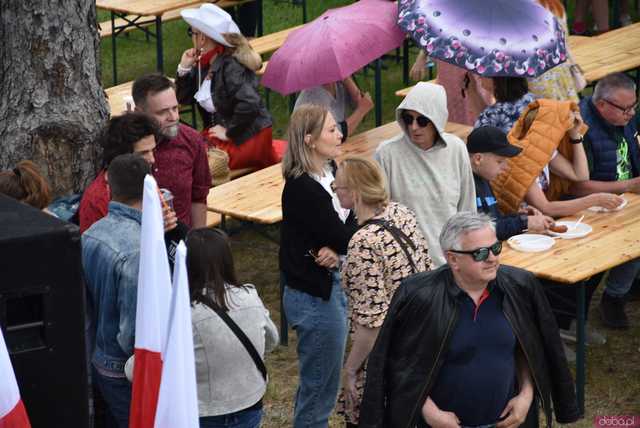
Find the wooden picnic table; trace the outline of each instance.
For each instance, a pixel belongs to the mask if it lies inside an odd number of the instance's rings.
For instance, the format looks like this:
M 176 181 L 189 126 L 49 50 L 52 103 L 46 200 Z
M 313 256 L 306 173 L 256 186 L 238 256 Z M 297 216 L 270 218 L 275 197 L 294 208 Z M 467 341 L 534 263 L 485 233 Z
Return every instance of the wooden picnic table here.
M 549 251 L 538 253 L 519 252 L 510 248 L 506 243 L 500 258 L 501 263 L 526 269 L 539 277 L 577 287 L 576 317 L 577 323 L 576 388 L 579 409 L 584 415 L 585 379 L 586 368 L 585 335 L 585 279 L 636 258 L 640 257 L 640 195 L 627 193 L 623 195 L 628 200 L 628 205 L 619 211 L 604 213 L 598 213 L 587 210 L 565 219 L 575 221 L 584 214 L 583 222 L 591 226 L 594 230 L 584 238 L 567 240 L 557 239 L 555 244 Z
M 277 164 L 213 188 L 210 190 L 207 200 L 207 210 L 223 214 L 223 226 L 225 216 L 260 224 L 274 224 L 282 221 L 281 193 L 284 187 L 284 181 L 281 170 L 281 164 Z M 399 125 L 394 121 L 383 126 L 361 133 L 350 138 L 343 145 L 343 153 L 339 159 L 349 154 L 356 154 L 364 156 L 372 156 L 379 144 L 400 132 Z M 472 129 L 468 126 L 454 123 L 448 123 L 446 129 L 447 131 L 455 134 L 464 139 Z
M 111 20 L 113 84 L 117 86 L 117 48 L 116 39 L 119 34 L 131 28 L 138 28 L 147 35 L 155 37 L 156 41 L 157 71 L 164 72 L 163 61 L 163 41 L 162 32 L 163 14 L 168 13 L 173 13 L 187 7 L 196 7 L 203 3 L 202 0 L 96 0 L 96 7 L 110 12 Z M 262 0 L 250 0 L 259 2 L 258 34 L 262 35 Z M 229 7 L 244 2 L 240 1 L 222 0 L 222 5 Z M 155 32 L 150 31 L 147 27 L 151 24 L 155 24 Z

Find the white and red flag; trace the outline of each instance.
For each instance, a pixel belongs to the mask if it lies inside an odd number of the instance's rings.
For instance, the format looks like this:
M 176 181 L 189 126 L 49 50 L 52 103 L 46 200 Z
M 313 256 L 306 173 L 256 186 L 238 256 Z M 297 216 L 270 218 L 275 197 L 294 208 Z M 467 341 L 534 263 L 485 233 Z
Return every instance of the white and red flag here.
M 197 391 L 191 318 L 191 314 L 188 279 L 186 265 L 186 245 L 181 241 L 177 248 L 174 269 L 172 297 L 166 346 L 163 350 L 163 356 L 162 377 L 155 421 L 155 428 L 199 428 Z
M 30 428 L 31 426 L 23 403 L 21 399 L 19 390 L 8 352 L 1 329 L 0 330 L 0 428 Z
M 161 380 L 163 363 L 162 352 L 167 340 L 167 329 L 171 296 L 171 277 L 164 237 L 164 227 L 161 204 L 156 180 L 148 174 L 144 182 L 140 260 L 137 296 L 135 341 L 134 350 L 135 358 L 129 428 L 152 428 L 154 424 Z

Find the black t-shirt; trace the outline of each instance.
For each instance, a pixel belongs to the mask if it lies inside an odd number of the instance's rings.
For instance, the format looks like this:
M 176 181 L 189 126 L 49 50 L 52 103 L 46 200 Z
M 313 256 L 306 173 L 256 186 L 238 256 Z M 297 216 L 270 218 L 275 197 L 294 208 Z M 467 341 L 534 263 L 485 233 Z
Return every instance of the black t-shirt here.
M 165 233 L 165 243 L 167 250 L 168 259 L 171 272 L 173 273 L 173 269 L 175 260 L 175 256 L 177 247 L 180 241 L 185 239 L 189 229 L 187 225 L 179 221 L 178 220 L 177 226 L 173 229 Z

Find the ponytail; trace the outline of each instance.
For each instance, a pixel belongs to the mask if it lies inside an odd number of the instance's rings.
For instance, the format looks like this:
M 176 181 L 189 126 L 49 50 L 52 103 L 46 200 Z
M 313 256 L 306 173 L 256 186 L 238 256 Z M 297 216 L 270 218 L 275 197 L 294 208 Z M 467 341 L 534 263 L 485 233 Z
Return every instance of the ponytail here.
M 6 195 L 39 209 L 45 208 L 51 201 L 51 194 L 49 185 L 46 179 L 41 175 L 37 166 L 34 162 L 27 160 L 19 162 L 13 170 L 0 172 L 0 192 Z

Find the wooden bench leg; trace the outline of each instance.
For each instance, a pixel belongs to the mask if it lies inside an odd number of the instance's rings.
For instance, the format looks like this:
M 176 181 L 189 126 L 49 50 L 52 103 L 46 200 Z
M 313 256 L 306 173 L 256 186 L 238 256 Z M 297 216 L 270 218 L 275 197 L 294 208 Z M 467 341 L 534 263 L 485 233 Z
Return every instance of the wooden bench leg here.
M 163 50 L 162 27 L 162 16 L 156 16 L 156 34 L 157 64 L 157 69 L 160 73 L 164 73 L 163 62 L 164 64 L 163 57 Z
M 375 62 L 375 121 L 376 127 L 381 126 L 382 122 L 382 90 L 381 85 L 382 61 L 379 57 Z
M 585 303 L 586 297 L 584 280 L 575 285 L 578 287 L 577 294 L 576 325 L 577 340 L 576 349 L 576 390 L 578 409 L 580 415 L 584 415 L 585 387 L 585 359 L 586 355 L 585 346 L 586 341 L 585 326 L 586 322 L 585 309 Z
M 110 13 L 111 19 L 112 37 L 111 35 L 112 43 L 112 70 L 113 86 L 117 86 L 117 76 L 116 53 L 116 40 L 117 34 L 115 28 L 115 14 L 112 10 Z

